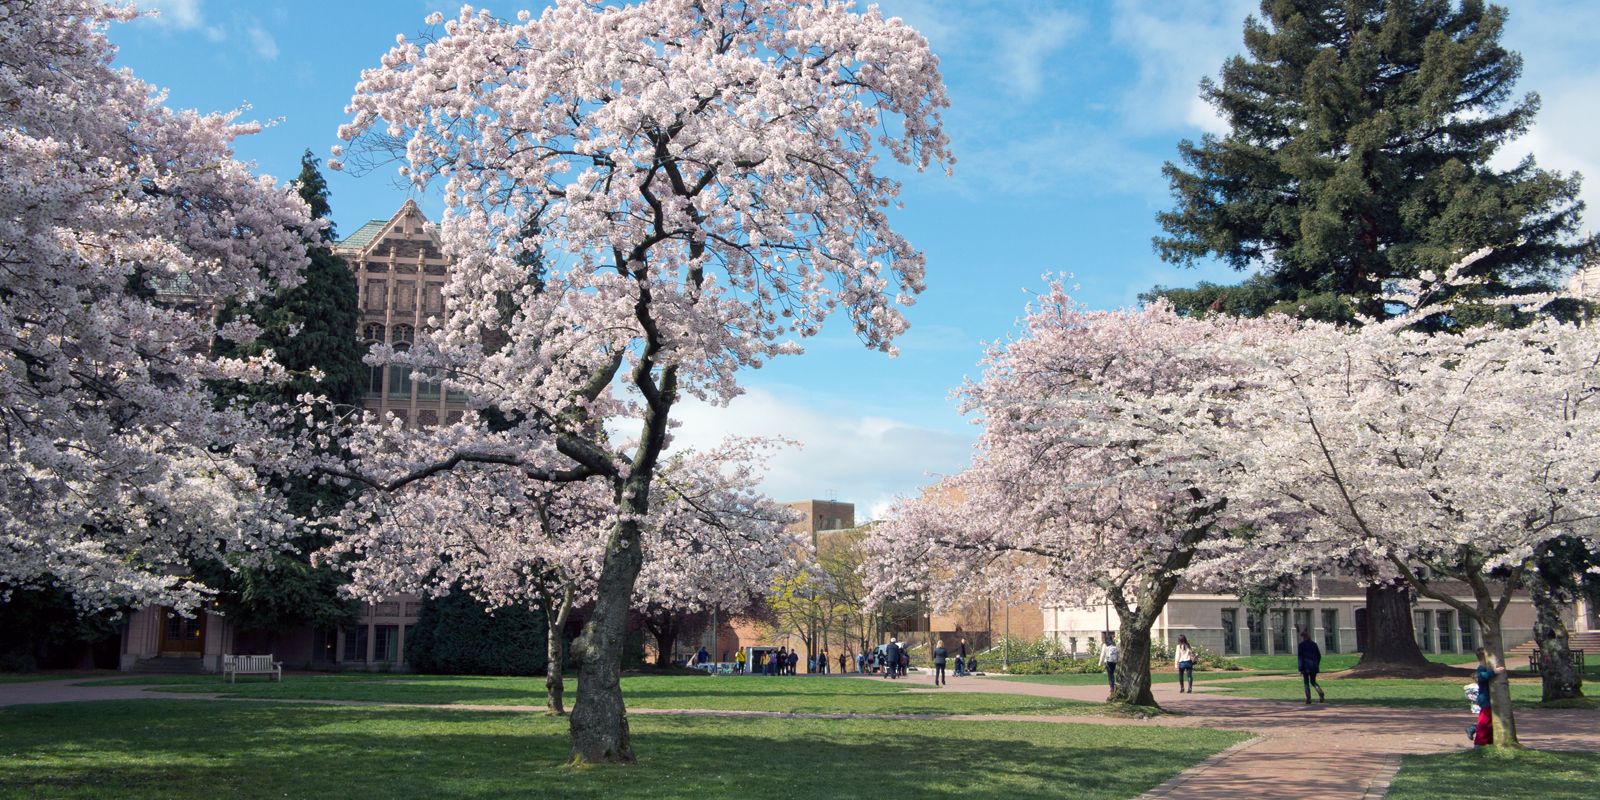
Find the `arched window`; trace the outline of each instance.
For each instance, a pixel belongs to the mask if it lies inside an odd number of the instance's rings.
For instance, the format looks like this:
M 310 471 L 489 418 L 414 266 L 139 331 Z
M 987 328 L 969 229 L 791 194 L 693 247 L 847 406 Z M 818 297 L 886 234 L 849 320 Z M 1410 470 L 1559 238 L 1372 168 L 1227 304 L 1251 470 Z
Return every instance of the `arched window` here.
M 362 328 L 362 340 L 369 350 L 372 345 L 384 342 L 385 333 L 383 324 L 377 323 L 369 323 Z M 383 388 L 384 366 L 378 365 L 369 367 L 369 381 L 367 389 L 368 394 L 382 394 Z
M 391 399 L 409 399 L 412 391 L 413 382 L 411 376 L 413 369 L 411 365 L 389 365 L 389 376 L 388 391 Z M 409 340 L 405 341 L 396 341 L 392 346 L 397 353 L 402 353 L 409 350 Z M 397 337 L 402 327 L 409 330 L 409 326 L 396 326 L 395 331 Z
M 406 324 L 400 324 L 394 326 L 391 330 L 391 343 L 398 346 L 401 343 L 410 343 L 414 341 L 414 330 L 413 326 Z

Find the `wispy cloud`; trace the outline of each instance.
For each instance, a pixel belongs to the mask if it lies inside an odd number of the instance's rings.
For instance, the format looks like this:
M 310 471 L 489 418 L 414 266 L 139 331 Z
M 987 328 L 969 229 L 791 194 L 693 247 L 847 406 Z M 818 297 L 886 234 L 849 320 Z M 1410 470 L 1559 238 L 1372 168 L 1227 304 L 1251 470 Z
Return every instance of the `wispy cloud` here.
M 1002 65 L 1001 72 L 1006 78 L 1006 87 L 1010 93 L 1025 98 L 1037 95 L 1043 86 L 1051 57 L 1061 51 L 1068 41 L 1082 26 L 1082 21 L 1076 16 L 1060 10 L 1042 13 L 1024 15 L 1015 19 L 994 38 L 996 60 Z
M 156 16 L 143 18 L 158 26 L 182 30 L 189 30 L 200 28 L 204 23 L 202 8 L 202 0 L 141 0 L 137 4 L 141 10 L 152 10 L 157 12 Z
M 725 408 L 687 400 L 674 409 L 674 417 L 683 423 L 674 433 L 674 447 L 707 448 L 729 435 L 784 437 L 800 444 L 775 454 L 761 489 L 781 501 L 831 497 L 856 504 L 858 522 L 885 508 L 898 496 L 915 496 L 938 475 L 952 474 L 965 466 L 970 456 L 971 436 L 923 427 L 903 420 L 866 414 L 851 409 L 831 410 L 810 402 L 795 390 L 775 387 L 752 389 Z
M 267 60 L 275 60 L 279 53 L 278 45 L 272 35 L 259 25 L 252 24 L 247 31 L 251 46 L 258 55 Z
M 1119 110 L 1127 127 L 1145 132 L 1190 128 L 1216 133 L 1226 132 L 1226 123 L 1199 97 L 1198 86 L 1201 76 L 1216 75 L 1224 59 L 1240 51 L 1243 20 L 1259 6 L 1254 0 L 1225 0 L 1213 3 L 1194 3 L 1187 0 L 1118 0 L 1113 9 L 1112 41 L 1125 48 L 1138 64 L 1138 79 L 1124 92 Z

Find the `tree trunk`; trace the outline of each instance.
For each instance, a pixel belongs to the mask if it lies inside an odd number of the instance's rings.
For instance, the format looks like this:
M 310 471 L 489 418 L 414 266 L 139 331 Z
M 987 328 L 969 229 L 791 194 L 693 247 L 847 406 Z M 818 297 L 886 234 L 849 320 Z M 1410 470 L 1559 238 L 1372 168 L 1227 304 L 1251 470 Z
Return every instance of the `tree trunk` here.
M 1491 718 L 1493 730 L 1493 747 L 1505 749 L 1518 749 L 1522 747 L 1518 741 L 1517 737 L 1508 676 L 1499 670 L 1505 667 L 1504 646 L 1500 616 L 1491 609 L 1486 613 L 1479 612 L 1478 621 L 1483 633 L 1484 645 L 1489 665 L 1499 673 L 1490 684 L 1491 704 Z
M 573 590 L 570 584 L 564 587 L 559 609 L 552 613 L 552 609 L 546 608 L 547 632 L 547 668 L 546 673 L 547 707 L 548 714 L 565 715 L 564 700 L 564 682 L 563 671 L 566 653 L 564 633 L 569 613 L 573 603 Z
M 1366 589 L 1366 617 L 1362 655 L 1357 665 L 1358 670 L 1404 667 L 1427 667 L 1429 663 L 1415 640 L 1410 593 L 1403 583 L 1369 584 Z
M 674 615 L 668 615 L 660 624 L 649 626 L 657 644 L 657 654 L 655 662 L 656 667 L 668 667 L 673 665 L 672 654 L 678 634 L 679 625 Z
M 1580 672 L 1572 664 L 1567 629 L 1561 615 L 1561 607 L 1556 597 L 1542 578 L 1539 569 L 1529 570 L 1529 589 L 1536 611 L 1535 638 L 1541 657 L 1542 701 L 1548 701 L 1583 697 Z
M 634 585 L 642 563 L 639 522 L 647 508 L 618 521 L 610 538 L 597 587 L 594 609 L 580 636 L 572 645 L 579 664 L 579 681 L 576 704 L 570 716 L 571 752 L 569 764 L 611 762 L 632 763 L 635 759 L 631 746 L 627 717 L 620 686 L 621 658 Z M 624 484 L 638 499 L 647 496 L 650 476 L 636 473 Z M 645 501 L 639 500 L 629 504 L 636 507 Z
M 1160 606 L 1155 607 L 1153 614 L 1147 614 L 1142 605 L 1130 615 L 1122 616 L 1119 625 L 1118 635 L 1119 659 L 1114 675 L 1116 687 L 1111 696 L 1110 701 L 1134 706 L 1159 707 L 1153 697 L 1150 664 L 1152 645 L 1151 635 L 1152 623 L 1160 611 Z

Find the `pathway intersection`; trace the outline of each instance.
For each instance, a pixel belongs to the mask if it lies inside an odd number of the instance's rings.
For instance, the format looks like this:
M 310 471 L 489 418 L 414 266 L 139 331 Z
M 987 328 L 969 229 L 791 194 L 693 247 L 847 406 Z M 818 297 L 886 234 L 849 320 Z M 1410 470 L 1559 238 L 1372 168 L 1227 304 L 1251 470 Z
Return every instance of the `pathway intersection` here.
M 1463 733 L 1470 716 L 1464 711 L 1291 703 L 1207 692 L 1203 682 L 1193 694 L 1179 694 L 1175 684 L 1156 684 L 1153 691 L 1162 707 L 1172 713 L 1144 719 L 1089 715 L 966 715 L 822 714 L 684 709 L 629 709 L 637 715 L 768 716 L 800 718 L 917 719 L 1211 728 L 1254 734 L 1251 738 L 1191 767 L 1145 794 L 1147 798 L 1180 797 L 1189 800 L 1222 800 L 1267 794 L 1285 800 L 1359 800 L 1383 797 L 1403 755 L 1448 752 L 1471 747 Z M 76 679 L 0 684 L 0 706 L 81 701 L 143 699 L 401 706 L 464 711 L 541 712 L 544 706 L 402 704 L 366 701 L 306 700 L 248 700 L 220 694 L 165 693 L 152 686 L 84 686 Z M 1600 752 L 1600 712 L 1583 710 L 1519 709 L 1516 716 L 1521 742 L 1538 749 Z M 917 691 L 1004 693 L 1092 702 L 1104 701 L 1106 690 L 1097 684 L 1077 686 L 1031 683 L 980 677 L 950 678 L 947 690 L 933 688 L 929 675 L 913 675 L 903 680 Z

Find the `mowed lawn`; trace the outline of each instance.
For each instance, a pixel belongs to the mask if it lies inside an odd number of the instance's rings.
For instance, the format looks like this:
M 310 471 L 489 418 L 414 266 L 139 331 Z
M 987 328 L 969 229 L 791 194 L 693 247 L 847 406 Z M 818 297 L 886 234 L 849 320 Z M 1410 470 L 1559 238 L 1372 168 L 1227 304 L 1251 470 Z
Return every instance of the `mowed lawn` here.
M 1325 690 L 1328 704 L 1354 704 L 1396 707 L 1455 709 L 1466 713 L 1470 707 L 1462 688 L 1472 680 L 1468 678 L 1389 679 L 1367 678 L 1338 679 L 1321 676 L 1319 682 Z M 1297 676 L 1274 680 L 1217 682 L 1209 691 L 1272 700 L 1305 701 L 1303 681 Z M 1519 707 L 1537 706 L 1541 699 L 1541 686 L 1537 679 L 1519 679 L 1511 683 L 1512 702 Z M 1600 715 L 1595 722 L 1600 725 Z
M 990 675 L 987 679 L 1015 682 L 1073 686 L 1106 685 L 1106 674 L 1102 673 L 1075 673 L 1044 675 Z M 1195 671 L 1195 684 L 1219 681 L 1281 676 L 1289 673 L 1262 671 Z M 1176 673 L 1169 671 L 1153 671 L 1151 677 L 1154 684 L 1176 683 L 1177 678 Z
M 1445 754 L 1406 757 L 1387 795 L 1388 800 L 1431 800 L 1442 797 L 1452 800 L 1526 798 L 1600 798 L 1600 753 L 1572 753 L 1533 751 L 1496 752 L 1488 748 Z
M 1136 796 L 1194 763 L 1244 738 L 1240 734 L 1207 730 L 974 721 L 677 717 L 632 716 L 631 726 L 637 766 L 562 767 L 567 751 L 566 720 L 537 714 L 462 710 L 163 700 L 134 700 L 10 707 L 0 712 L 0 798 L 373 798 L 613 798 L 810 797 L 862 794 L 878 797 L 1018 798 L 1025 797 L 1125 798 Z
M 633 708 L 768 711 L 802 713 L 913 714 L 995 714 L 1086 713 L 1098 710 L 1101 704 L 1016 695 L 945 692 L 885 679 L 799 676 L 789 677 L 633 676 L 622 679 L 626 703 Z M 281 683 L 259 678 L 242 678 L 231 685 L 217 676 L 153 676 L 94 681 L 88 685 L 154 684 L 173 692 L 220 693 L 238 697 L 267 699 L 342 700 L 415 704 L 456 704 L 542 706 L 546 698 L 543 678 L 362 675 L 289 675 Z M 566 682 L 567 705 L 576 700 L 576 680 Z

